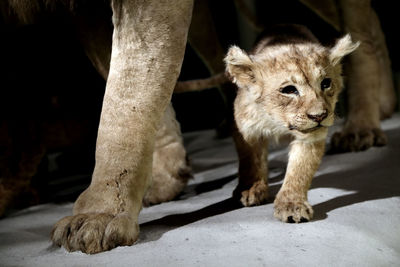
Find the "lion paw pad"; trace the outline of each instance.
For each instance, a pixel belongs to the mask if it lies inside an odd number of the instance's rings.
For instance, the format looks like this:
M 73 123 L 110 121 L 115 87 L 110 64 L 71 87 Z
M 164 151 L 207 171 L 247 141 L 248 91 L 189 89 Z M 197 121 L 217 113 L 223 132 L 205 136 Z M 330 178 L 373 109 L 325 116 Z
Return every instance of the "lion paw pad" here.
M 115 216 L 103 213 L 93 213 L 89 214 L 80 214 L 73 216 L 69 216 L 62 219 L 56 223 L 52 231 L 51 238 L 54 244 L 58 246 L 62 246 L 69 251 L 75 251 L 79 250 L 85 253 L 92 254 L 112 249 L 117 246 L 132 245 L 136 240 L 138 236 L 138 227 L 127 215 L 119 216 Z

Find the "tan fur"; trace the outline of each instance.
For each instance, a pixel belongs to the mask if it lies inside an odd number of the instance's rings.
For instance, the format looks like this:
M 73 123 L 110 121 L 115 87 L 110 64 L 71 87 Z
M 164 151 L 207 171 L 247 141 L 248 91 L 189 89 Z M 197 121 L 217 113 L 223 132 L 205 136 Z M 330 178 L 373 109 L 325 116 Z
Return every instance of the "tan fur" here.
M 300 222 L 310 220 L 313 214 L 312 208 L 307 201 L 307 192 L 314 174 L 318 167 L 324 152 L 327 129 L 334 121 L 334 108 L 343 85 L 340 60 L 346 55 L 355 50 L 359 44 L 351 41 L 350 36 L 346 35 L 337 42 L 335 46 L 331 48 L 323 47 L 312 39 L 307 42 L 302 38 L 294 40 L 284 44 L 268 44 L 274 41 L 274 37 L 268 37 L 255 48 L 253 53 L 249 54 L 234 46 L 230 48 L 225 59 L 227 71 L 232 77 L 239 89 L 235 104 L 235 118 L 238 129 L 248 147 L 248 156 L 240 159 L 246 172 L 240 172 L 241 179 L 237 191 L 242 191 L 241 200 L 244 205 L 250 205 L 263 202 L 267 195 L 267 186 L 261 187 L 264 192 L 260 193 L 260 183 L 266 182 L 266 152 L 261 152 L 266 149 L 266 138 L 276 138 L 282 135 L 291 135 L 294 139 L 291 144 L 288 166 L 283 185 L 275 200 L 275 216 L 279 219 L 286 222 Z M 297 94 L 288 94 L 281 90 L 287 86 L 296 86 Z M 320 83 L 326 78 L 331 79 L 331 85 L 323 91 Z M 250 190 L 242 190 L 243 184 L 252 184 L 252 186 L 246 185 Z M 250 157 L 251 161 L 245 161 Z
M 145 205 L 154 204 L 171 200 L 177 196 L 183 189 L 187 185 L 188 179 L 192 178 L 191 170 L 186 156 L 186 152 L 184 148 L 179 125 L 175 118 L 175 113 L 171 104 L 167 108 L 167 109 L 162 120 L 162 122 L 157 132 L 153 156 L 152 181 L 151 186 L 144 197 L 143 202 Z
M 23 151 L 18 173 L 12 174 L 4 171 L 10 169 L 10 153 L 14 153 L 11 138 L 7 136 L 10 130 L 0 127 L 0 142 L 6 142 L 10 151 L 0 158 L 0 164 L 2 171 L 0 182 L 0 217 L 8 209 L 16 205 L 26 192 L 32 191 L 30 181 L 42 159 L 45 154 L 46 149 L 50 150 L 62 148 L 86 140 L 81 140 L 86 127 L 86 122 L 73 124 L 73 130 L 67 131 L 75 134 L 73 138 L 65 132 L 63 122 L 58 121 L 55 125 L 47 123 L 44 129 L 40 128 L 40 150 L 34 146 L 36 142 L 29 141 L 32 134 L 25 129 L 20 130 L 25 133 Z M 160 122 L 156 137 L 156 144 L 153 154 L 154 162 L 152 172 L 152 184 L 143 202 L 147 204 L 154 204 L 172 199 L 177 196 L 190 177 L 190 168 L 186 158 L 186 154 L 180 137 L 181 133 L 172 106 L 169 106 Z M 88 14 L 84 12 L 77 11 L 71 14 L 72 19 L 76 25 L 78 36 L 86 53 L 99 73 L 106 81 L 108 76 L 111 54 L 112 23 L 105 19 L 110 13 L 106 6 Z M 43 8 L 44 10 L 29 9 L 29 5 L 24 7 L 22 2 L 14 0 L 9 2 L 5 1 L 0 3 L 2 7 L 9 3 L 16 11 L 11 14 L 18 13 L 20 17 L 39 17 L 41 11 L 45 12 L 45 7 L 52 8 L 42 0 L 32 1 L 28 4 Z M 71 3 L 71 9 L 75 4 L 86 5 L 87 3 L 63 0 L 52 2 L 52 4 L 61 4 L 66 7 Z M 174 137 L 174 145 L 168 145 L 163 141 Z M 156 145 L 164 142 L 166 145 Z M 176 162 L 169 160 L 175 158 Z M 15 144 L 22 141 L 14 141 Z M 26 171 L 33 168 L 34 171 Z M 27 9 L 19 9 L 23 7 Z
M 53 242 L 70 250 L 80 250 L 87 253 L 95 253 L 109 249 L 119 245 L 130 245 L 138 238 L 137 216 L 142 206 L 142 200 L 151 180 L 152 155 L 154 147 L 154 142 L 159 123 L 170 99 L 182 62 L 193 1 L 183 0 L 178 3 L 167 1 L 112 1 L 114 27 L 111 60 L 98 135 L 96 153 L 96 165 L 89 188 L 83 192 L 75 203 L 73 215 L 62 220 L 54 227 L 52 236 Z

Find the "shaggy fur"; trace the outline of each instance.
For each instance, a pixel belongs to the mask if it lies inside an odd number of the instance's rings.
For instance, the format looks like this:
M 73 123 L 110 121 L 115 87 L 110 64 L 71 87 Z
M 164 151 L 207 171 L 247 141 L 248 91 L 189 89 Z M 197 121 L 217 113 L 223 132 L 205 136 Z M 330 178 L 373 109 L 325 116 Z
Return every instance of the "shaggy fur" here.
M 345 126 L 342 131 L 334 134 L 332 138 L 331 147 L 332 152 L 358 151 L 367 149 L 372 146 L 381 146 L 387 144 L 387 139 L 380 127 L 380 120 L 390 117 L 394 112 L 396 105 L 396 96 L 392 77 L 391 64 L 384 36 L 377 15 L 371 6 L 371 0 L 326 0 L 322 1 L 316 0 L 300 0 L 334 28 L 339 31 L 350 33 L 355 41 L 361 41 L 360 48 L 349 56 L 346 69 L 347 82 L 346 86 L 348 99 L 347 103 L 348 109 Z M 241 0 L 234 1 L 238 8 L 247 20 L 255 29 L 260 31 L 266 27 L 261 24 L 248 8 L 246 2 Z M 197 82 L 181 84 L 187 88 L 178 88 L 187 91 L 197 88 L 207 82 L 212 86 L 212 80 L 202 80 Z
M 346 32 L 351 34 L 353 39 L 361 42 L 360 47 L 356 52 L 351 54 L 347 63 L 346 72 L 348 79 L 346 86 L 348 115 L 343 130 L 332 136 L 331 151 L 336 152 L 358 151 L 367 149 L 373 146 L 381 146 L 387 144 L 387 139 L 380 127 L 380 120 L 390 117 L 394 112 L 396 105 L 396 99 L 391 68 L 391 64 L 385 40 L 378 17 L 371 5 L 371 0 L 298 0 L 312 10 L 339 32 Z M 250 25 L 255 29 L 259 31 L 265 28 L 247 6 L 246 0 L 235 0 L 237 6 Z
M 239 188 L 252 184 L 248 190 L 241 191 L 241 202 L 246 206 L 262 203 L 267 196 L 266 139 L 290 134 L 293 138 L 290 150 L 288 167 L 283 185 L 275 200 L 275 217 L 285 222 L 301 222 L 311 220 L 313 211 L 307 200 L 307 192 L 314 174 L 318 167 L 324 152 L 324 146 L 328 127 L 334 123 L 334 108 L 343 85 L 341 74 L 342 68 L 340 62 L 343 57 L 356 49 L 360 43 L 353 43 L 348 34 L 340 40 L 331 48 L 321 46 L 308 30 L 298 25 L 282 25 L 271 35 L 266 36 L 249 55 L 236 46 L 230 48 L 225 59 L 227 71 L 238 87 L 238 93 L 235 103 L 235 120 L 244 142 L 248 144 L 249 161 L 240 166 L 247 171 L 241 173 Z

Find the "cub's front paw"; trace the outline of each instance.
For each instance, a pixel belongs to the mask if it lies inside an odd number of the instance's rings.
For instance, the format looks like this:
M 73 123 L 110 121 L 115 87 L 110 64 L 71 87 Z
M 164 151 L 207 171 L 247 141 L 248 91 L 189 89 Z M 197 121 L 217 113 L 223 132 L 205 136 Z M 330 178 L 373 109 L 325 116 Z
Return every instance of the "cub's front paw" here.
M 331 141 L 331 151 L 333 153 L 362 151 L 367 149 L 373 146 L 383 146 L 387 144 L 387 138 L 385 134 L 382 130 L 378 128 L 370 129 L 365 129 L 363 130 L 354 128 L 350 130 L 343 130 L 343 132 L 338 132 L 333 135 Z
M 53 243 L 59 246 L 62 246 L 69 251 L 73 251 L 80 250 L 85 253 L 92 254 L 112 249 L 117 246 L 121 246 L 132 245 L 137 239 L 139 232 L 138 225 L 129 216 L 120 214 L 115 216 L 104 213 L 91 213 L 87 214 L 79 214 L 72 216 L 65 217 L 56 223 L 52 231 L 51 236 Z
M 291 201 L 293 200 L 285 200 L 277 198 L 274 202 L 274 216 L 278 219 L 284 222 L 293 223 L 298 223 L 307 222 L 311 220 L 313 216 L 313 210 L 310 204 L 305 200 Z
M 234 198 L 240 199 L 240 202 L 246 207 L 259 205 L 264 203 L 267 200 L 268 196 L 268 185 L 263 181 L 256 181 L 249 189 L 245 190 L 239 186 L 235 189 L 234 194 Z

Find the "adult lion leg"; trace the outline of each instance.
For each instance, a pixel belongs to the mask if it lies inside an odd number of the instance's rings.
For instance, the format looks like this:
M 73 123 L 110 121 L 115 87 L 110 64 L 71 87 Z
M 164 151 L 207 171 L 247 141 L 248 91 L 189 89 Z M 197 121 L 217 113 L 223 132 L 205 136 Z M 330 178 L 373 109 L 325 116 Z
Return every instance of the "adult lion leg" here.
M 373 40 L 377 48 L 377 54 L 378 62 L 380 66 L 380 76 L 379 74 L 380 82 L 379 94 L 380 110 L 380 118 L 383 119 L 390 117 L 393 113 L 395 109 L 396 105 L 396 96 L 394 86 L 392 73 L 391 64 L 387 47 L 384 34 L 381 28 L 379 19 L 377 15 L 374 10 L 371 10 L 371 23 L 373 34 Z
M 65 217 L 56 224 L 53 230 L 52 239 L 55 244 L 63 246 L 70 251 L 80 250 L 86 253 L 96 253 L 121 245 L 131 245 L 138 237 L 137 217 L 142 206 L 142 199 L 150 181 L 154 140 L 158 124 L 169 101 L 181 66 L 193 4 L 192 0 L 168 1 L 116 1 L 112 1 L 114 29 L 110 67 L 98 134 L 96 153 L 96 164 L 90 187 L 80 195 L 74 206 L 73 216 Z
M 233 197 L 240 200 L 241 203 L 245 206 L 250 206 L 259 205 L 266 201 L 268 194 L 268 187 L 267 176 L 268 178 L 267 149 L 268 143 L 266 139 L 260 140 L 253 144 L 246 141 L 237 129 L 233 134 L 239 159 L 239 183 L 233 193 Z
M 225 53 L 219 41 L 207 0 L 206 1 L 195 1 L 193 16 L 189 32 L 188 39 L 191 46 L 197 53 L 212 75 L 226 71 L 225 70 L 225 66 L 223 60 Z M 231 83 L 226 83 L 219 86 L 220 92 L 225 102 L 225 121 L 220 126 L 218 130 L 218 134 L 223 137 L 229 135 L 233 128 L 234 123 L 233 114 L 233 104 L 236 94 L 235 85 Z
M 21 118 L 16 124 L 12 119 L 0 120 L 0 146 L 2 150 L 0 157 L 0 218 L 9 208 L 13 208 L 20 205 L 25 206 L 29 204 L 37 204 L 39 199 L 36 191 L 32 187 L 31 182 L 33 177 L 36 173 L 39 165 L 44 157 L 47 148 L 43 142 L 40 122 L 36 120 L 29 120 L 25 121 Z
M 298 141 L 292 141 L 287 169 L 283 184 L 274 201 L 274 216 L 284 222 L 296 223 L 310 221 L 313 216 L 313 210 L 307 199 L 307 193 L 314 175 L 319 165 L 324 152 L 325 144 L 325 140 L 321 140 L 313 143 Z
M 346 31 L 351 33 L 353 39 L 361 41 L 360 47 L 353 53 L 349 56 L 350 62 L 347 74 L 349 76 L 348 85 L 348 116 L 344 128 L 341 133 L 336 133 L 332 138 L 332 146 L 333 150 L 342 151 L 355 151 L 364 150 L 372 146 L 379 146 L 387 144 L 386 137 L 380 127 L 380 102 L 379 104 L 381 82 L 380 78 L 381 72 L 381 68 L 377 54 L 378 47 L 374 40 L 373 30 L 375 28 L 372 17 L 373 11 L 370 4 L 370 0 L 341 0 L 340 3 L 342 9 L 344 25 Z
M 153 156 L 152 183 L 143 200 L 144 205 L 155 204 L 171 200 L 177 196 L 183 189 L 186 185 L 189 179 L 192 178 L 191 168 L 186 156 L 186 152 L 184 147 L 179 124 L 175 118 L 175 113 L 171 104 L 167 108 L 165 112 L 159 128 L 157 131 Z
M 184 147 L 179 124 L 176 120 L 174 110 L 171 104 L 169 104 L 164 114 L 159 126 L 156 134 L 155 147 L 153 154 L 152 181 L 151 185 L 146 194 L 143 201 L 144 205 L 156 204 L 162 202 L 171 200 L 181 192 L 187 183 L 188 179 L 192 177 L 190 165 L 186 157 L 186 152 Z M 88 56 L 92 63 L 105 80 L 107 79 L 109 68 L 111 52 L 111 46 L 112 26 L 103 18 L 108 16 L 106 11 L 100 10 L 101 13 L 97 16 L 85 14 L 79 14 L 76 18 L 78 32 L 82 43 Z

